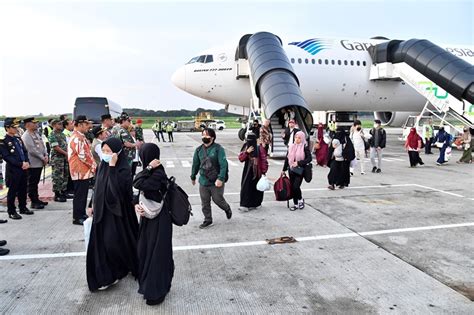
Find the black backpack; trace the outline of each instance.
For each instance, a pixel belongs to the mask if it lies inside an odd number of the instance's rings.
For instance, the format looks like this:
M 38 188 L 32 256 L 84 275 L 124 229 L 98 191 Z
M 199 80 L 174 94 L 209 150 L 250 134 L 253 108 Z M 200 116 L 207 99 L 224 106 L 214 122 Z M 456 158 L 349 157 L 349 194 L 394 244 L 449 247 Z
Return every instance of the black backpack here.
M 219 174 L 220 168 L 219 162 L 217 162 L 217 165 L 214 164 L 211 158 L 207 156 L 207 150 L 204 145 L 201 145 L 200 150 L 203 150 L 204 154 L 204 158 L 201 162 L 200 166 L 204 171 L 206 175 L 206 178 L 211 182 L 215 182 L 217 179 Z M 229 167 L 227 167 L 225 178 L 224 182 L 227 182 L 229 178 Z M 218 144 L 213 144 L 217 146 L 217 156 L 222 147 Z
M 192 208 L 187 195 L 181 187 L 175 183 L 175 178 L 173 177 L 168 178 L 167 190 L 164 197 L 164 205 L 169 212 L 172 221 L 175 225 L 180 226 L 186 225 L 192 215 Z

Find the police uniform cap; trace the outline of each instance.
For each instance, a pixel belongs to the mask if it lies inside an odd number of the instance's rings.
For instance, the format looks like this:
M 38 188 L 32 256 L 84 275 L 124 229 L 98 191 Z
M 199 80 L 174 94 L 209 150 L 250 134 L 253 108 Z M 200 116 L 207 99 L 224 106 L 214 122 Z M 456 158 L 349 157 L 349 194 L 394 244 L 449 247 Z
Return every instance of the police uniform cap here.
M 30 117 L 23 120 L 23 121 L 25 124 L 29 122 L 36 123 L 40 122 L 33 117 Z
M 86 116 L 84 115 L 78 115 L 75 120 L 76 123 L 92 123 L 92 121 L 88 120 Z
M 62 123 L 62 121 L 58 119 L 52 119 L 52 121 L 50 123 L 51 126 L 53 126 L 59 123 Z
M 103 114 L 105 115 L 101 115 L 101 121 L 103 121 L 107 119 L 112 119 L 111 115 L 109 114 Z
M 377 124 L 381 124 L 381 120 L 377 119 L 376 119 L 373 121 Z
M 96 138 L 103 132 L 107 131 L 107 128 L 104 128 L 100 126 L 95 126 L 97 127 L 92 128 L 92 133 Z
M 6 119 L 5 117 L 4 126 L 5 128 L 9 128 L 11 127 L 15 128 L 19 127 L 19 125 L 20 121 L 17 118 L 13 117 L 7 117 Z

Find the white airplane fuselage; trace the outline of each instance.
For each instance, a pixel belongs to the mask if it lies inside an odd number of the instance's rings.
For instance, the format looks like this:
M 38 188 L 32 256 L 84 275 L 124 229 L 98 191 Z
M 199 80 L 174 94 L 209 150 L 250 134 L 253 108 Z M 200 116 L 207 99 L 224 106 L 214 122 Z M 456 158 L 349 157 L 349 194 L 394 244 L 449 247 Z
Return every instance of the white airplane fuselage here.
M 375 45 L 387 41 L 385 40 L 316 39 L 319 43 L 319 49 L 308 51 L 297 46 L 298 42 L 284 42 L 283 47 L 299 80 L 301 91 L 311 111 L 363 111 L 386 112 L 421 112 L 426 100 L 413 89 L 402 81 L 369 81 L 369 74 L 372 61 L 367 49 L 371 45 Z M 172 81 L 179 88 L 195 96 L 218 103 L 248 107 L 252 96 L 250 82 L 248 78 L 235 79 L 238 74 L 237 63 L 235 59 L 236 48 L 232 47 L 211 49 L 200 55 L 213 55 L 213 61 L 205 63 L 199 62 L 189 63 L 180 68 L 173 74 Z M 457 45 L 439 45 L 448 51 L 472 64 L 474 53 L 473 46 L 469 47 Z

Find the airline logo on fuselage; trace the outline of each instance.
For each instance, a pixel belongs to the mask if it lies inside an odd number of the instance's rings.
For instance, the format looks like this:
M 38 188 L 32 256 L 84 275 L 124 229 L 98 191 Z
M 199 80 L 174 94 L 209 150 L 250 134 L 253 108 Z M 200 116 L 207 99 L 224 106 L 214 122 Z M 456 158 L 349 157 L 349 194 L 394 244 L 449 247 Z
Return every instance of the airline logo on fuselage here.
M 300 42 L 292 42 L 287 45 L 293 45 L 298 47 L 306 51 L 312 55 L 316 55 L 319 52 L 323 50 L 331 47 L 331 44 L 327 41 L 315 38 L 314 39 L 310 39 Z

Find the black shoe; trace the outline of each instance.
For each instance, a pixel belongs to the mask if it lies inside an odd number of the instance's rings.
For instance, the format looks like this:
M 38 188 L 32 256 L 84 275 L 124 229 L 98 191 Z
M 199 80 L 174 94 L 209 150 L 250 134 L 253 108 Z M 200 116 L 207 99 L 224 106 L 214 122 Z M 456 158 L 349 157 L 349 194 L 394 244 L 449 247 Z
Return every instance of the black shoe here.
M 376 173 L 381 173 L 381 169 L 379 167 L 376 171 Z
M 7 242 L 6 240 L 0 240 L 0 246 L 4 246 L 8 243 Z
M 44 205 L 39 203 L 32 203 L 31 206 L 32 209 L 44 209 Z
M 20 209 L 20 214 L 31 215 L 32 215 L 35 213 L 27 208 L 23 208 L 25 209 Z
M 43 205 L 44 206 L 48 205 L 48 202 L 45 202 L 41 200 L 37 200 L 39 201 L 36 203 Z
M 372 169 L 372 173 L 375 173 L 377 171 L 377 167 L 374 166 Z
M 23 217 L 16 212 L 15 213 L 9 214 L 9 218 L 15 220 L 23 219 L 21 218 Z
M 72 224 L 77 225 L 83 225 L 84 219 L 80 218 L 82 219 L 74 219 L 72 223 Z
M 151 300 L 147 299 L 146 302 L 147 305 L 158 305 L 162 303 L 165 299 L 166 296 L 164 296 L 156 300 Z
M 73 199 L 74 197 L 74 195 L 73 194 L 65 193 L 66 194 L 62 194 L 62 198 L 63 197 L 66 199 Z
M 205 221 L 200 225 L 199 226 L 200 229 L 204 229 L 209 227 L 213 225 L 213 222 L 211 221 Z
M 232 215 L 232 212 L 230 208 L 229 210 L 225 212 L 226 214 L 227 219 L 231 219 Z
M 0 248 L 0 256 L 8 255 L 7 254 L 11 251 L 8 249 Z
M 67 202 L 67 200 L 64 196 L 60 195 L 56 195 L 54 198 L 54 201 L 57 202 Z
M 8 220 L 6 220 L 0 219 L 0 224 L 3 224 L 8 222 Z

